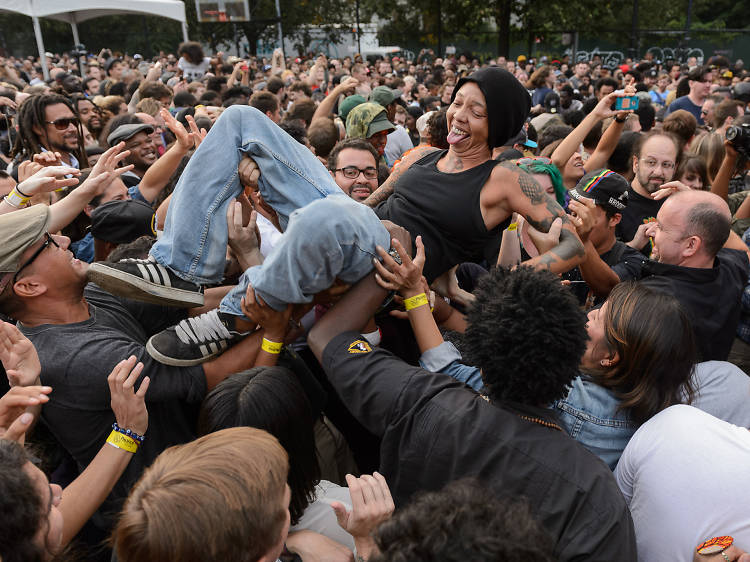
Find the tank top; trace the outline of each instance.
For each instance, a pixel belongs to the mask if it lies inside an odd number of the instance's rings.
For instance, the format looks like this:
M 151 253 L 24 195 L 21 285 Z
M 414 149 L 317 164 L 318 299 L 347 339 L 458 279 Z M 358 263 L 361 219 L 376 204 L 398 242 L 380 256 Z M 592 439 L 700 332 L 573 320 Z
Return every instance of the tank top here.
M 414 240 L 420 234 L 425 247 L 426 261 L 423 273 L 430 283 L 453 266 L 465 262 L 490 261 L 496 257 L 503 231 L 510 222 L 510 218 L 491 230 L 487 230 L 480 209 L 480 194 L 492 171 L 499 162 L 491 159 L 475 167 L 461 172 L 447 173 L 438 170 L 437 163 L 446 153 L 447 149 L 429 153 L 415 163 L 400 176 L 395 185 L 393 194 L 375 209 L 379 218 L 391 221 L 407 229 Z

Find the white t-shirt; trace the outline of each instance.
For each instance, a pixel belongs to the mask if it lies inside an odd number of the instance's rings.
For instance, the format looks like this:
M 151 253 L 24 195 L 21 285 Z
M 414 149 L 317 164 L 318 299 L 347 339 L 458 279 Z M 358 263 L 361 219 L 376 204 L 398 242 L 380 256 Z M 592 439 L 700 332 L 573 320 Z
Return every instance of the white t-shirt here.
M 692 562 L 695 546 L 713 536 L 733 535 L 736 544 L 746 549 L 750 544 L 750 430 L 727 423 L 691 406 L 675 405 L 662 411 L 640 427 L 627 445 L 615 471 L 616 480 L 629 506 L 634 523 L 640 562 Z
M 278 242 L 282 235 L 282 234 L 269 219 L 259 213 L 257 213 L 256 224 L 261 236 L 261 242 L 260 253 L 266 258 Z
M 389 167 L 392 167 L 395 161 L 401 158 L 404 152 L 414 147 L 414 146 L 408 133 L 405 128 L 400 125 L 396 125 L 396 129 L 387 135 L 387 142 L 385 150 L 385 154 L 386 162 Z
M 330 504 L 335 500 L 343 504 L 347 510 L 351 510 L 351 498 L 348 487 L 343 487 L 325 480 L 321 480 L 316 487 L 315 494 L 315 500 L 305 510 L 298 524 L 290 528 L 290 532 L 305 530 L 314 531 L 331 539 L 354 551 L 354 538 L 339 525 L 334 511 Z
M 188 61 L 182 56 L 178 61 L 178 66 L 182 71 L 183 77 L 188 83 L 201 80 L 205 74 L 210 64 L 210 58 L 206 56 L 200 64 L 194 64 Z

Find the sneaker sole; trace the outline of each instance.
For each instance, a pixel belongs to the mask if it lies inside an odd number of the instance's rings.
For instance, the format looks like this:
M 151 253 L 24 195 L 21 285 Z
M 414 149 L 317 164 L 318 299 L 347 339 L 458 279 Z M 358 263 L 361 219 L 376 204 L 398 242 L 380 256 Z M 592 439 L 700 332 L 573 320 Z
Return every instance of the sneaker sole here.
M 196 292 L 155 284 L 136 276 L 99 263 L 94 263 L 89 266 L 88 273 L 88 280 L 96 284 L 105 290 L 113 294 L 140 301 L 156 304 L 179 307 L 199 307 L 204 305 L 204 297 L 203 293 Z
M 146 348 L 148 354 L 154 359 L 160 363 L 171 366 L 183 367 L 199 365 L 208 361 L 221 354 L 226 348 L 201 358 L 193 359 L 179 359 L 163 355 L 153 346 L 152 341 L 153 337 L 147 341 Z

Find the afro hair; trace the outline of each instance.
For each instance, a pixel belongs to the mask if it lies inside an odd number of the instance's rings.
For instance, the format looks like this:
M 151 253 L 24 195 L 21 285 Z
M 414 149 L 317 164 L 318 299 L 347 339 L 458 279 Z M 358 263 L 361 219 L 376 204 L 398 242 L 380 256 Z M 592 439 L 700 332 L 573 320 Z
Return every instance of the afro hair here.
M 490 399 L 512 401 L 535 406 L 545 406 L 565 395 L 566 388 L 578 373 L 579 364 L 587 344 L 586 316 L 572 292 L 561 284 L 559 278 L 551 272 L 537 271 L 527 267 L 520 267 L 512 271 L 500 268 L 494 270 L 482 279 L 474 293 L 477 299 L 467 313 L 468 326 L 464 337 L 464 348 L 468 362 L 481 368 L 486 391 Z
M 552 562 L 554 545 L 552 538 L 533 517 L 525 500 L 497 496 L 477 481 L 467 479 L 450 483 L 441 491 L 420 493 L 404 508 L 399 510 L 375 530 L 375 540 L 381 552 L 373 558 L 373 562 L 430 562 L 436 560 L 443 562 L 488 562 L 492 561 L 521 562 L 532 560 L 542 562 Z

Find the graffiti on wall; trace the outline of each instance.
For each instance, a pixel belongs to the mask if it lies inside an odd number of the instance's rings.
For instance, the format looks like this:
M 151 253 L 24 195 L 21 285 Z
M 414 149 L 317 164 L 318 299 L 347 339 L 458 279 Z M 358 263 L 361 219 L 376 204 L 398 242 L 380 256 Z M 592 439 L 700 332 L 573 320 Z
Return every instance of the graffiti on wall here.
M 700 65 L 705 59 L 703 50 L 697 47 L 690 47 L 674 48 L 653 46 L 644 51 L 653 55 L 654 60 L 664 61 L 669 60 L 676 60 L 680 62 L 685 62 L 691 57 L 695 57 Z M 589 61 L 598 56 L 602 63 L 614 68 L 622 64 L 626 57 L 624 53 L 620 51 L 603 51 L 596 47 L 590 51 L 585 51 L 579 50 L 576 54 L 576 62 L 583 61 Z M 571 49 L 567 49 L 565 54 L 572 55 Z

